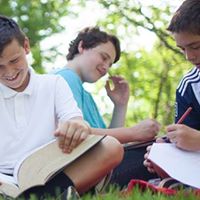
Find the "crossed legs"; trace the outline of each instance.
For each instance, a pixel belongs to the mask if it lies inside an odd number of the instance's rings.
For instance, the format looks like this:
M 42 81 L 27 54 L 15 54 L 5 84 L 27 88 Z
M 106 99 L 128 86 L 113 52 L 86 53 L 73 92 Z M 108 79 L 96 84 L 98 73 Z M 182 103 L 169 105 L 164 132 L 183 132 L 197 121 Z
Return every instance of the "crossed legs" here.
M 97 183 L 114 168 L 120 163 L 123 157 L 123 148 L 121 144 L 114 138 L 109 136 L 106 136 L 100 143 L 83 155 L 77 160 L 64 169 L 64 173 L 72 180 L 77 190 L 80 194 L 84 193 Z

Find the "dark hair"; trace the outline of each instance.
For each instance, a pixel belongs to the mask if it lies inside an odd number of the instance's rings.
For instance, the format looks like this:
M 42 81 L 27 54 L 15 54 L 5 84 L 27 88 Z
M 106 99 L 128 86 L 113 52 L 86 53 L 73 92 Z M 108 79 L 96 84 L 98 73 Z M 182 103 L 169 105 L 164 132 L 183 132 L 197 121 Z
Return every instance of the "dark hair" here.
M 66 57 L 67 57 L 67 60 L 71 60 L 73 59 L 75 55 L 79 53 L 78 48 L 78 46 L 81 40 L 83 42 L 82 47 L 86 49 L 94 48 L 95 47 L 102 43 L 105 43 L 109 41 L 114 45 L 116 52 L 116 56 L 114 62 L 114 63 L 118 61 L 120 57 L 121 52 L 120 48 L 120 44 L 119 40 L 116 36 L 112 35 L 100 30 L 98 27 L 88 27 L 79 32 L 78 36 L 72 41 L 71 42 L 68 50 L 69 52 Z
M 168 30 L 173 33 L 186 32 L 192 33 L 195 34 L 200 34 L 200 1 L 198 0 L 185 0 L 175 13 L 171 20 L 171 21 L 167 29 Z
M 16 22 L 10 18 L 9 18 L 5 16 L 0 15 L 0 55 L 1 55 L 5 47 L 14 39 L 16 39 L 21 46 L 23 46 L 25 38 L 25 35 L 21 30 Z

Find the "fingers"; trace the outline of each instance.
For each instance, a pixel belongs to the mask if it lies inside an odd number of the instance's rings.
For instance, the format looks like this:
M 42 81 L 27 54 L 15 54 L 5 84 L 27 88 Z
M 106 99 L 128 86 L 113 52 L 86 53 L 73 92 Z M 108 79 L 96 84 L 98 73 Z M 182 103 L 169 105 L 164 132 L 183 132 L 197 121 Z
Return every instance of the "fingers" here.
M 128 85 L 128 81 L 123 78 L 124 77 L 118 76 L 112 76 L 108 78 L 110 79 L 110 81 L 111 79 L 114 84 L 114 85 L 121 84 L 129 86 Z
M 150 160 L 148 160 L 149 153 L 151 149 L 152 145 L 149 145 L 149 147 L 148 145 L 146 149 L 147 151 L 144 156 L 144 162 L 143 163 L 146 168 L 147 166 L 147 170 L 151 173 L 155 173 L 155 171 L 152 164 Z
M 59 125 L 58 129 L 55 132 L 55 136 L 58 137 L 58 144 L 64 153 L 69 153 L 78 145 L 84 140 L 86 139 L 90 131 L 88 130 L 90 130 L 88 126 L 82 122 L 82 124 L 78 122 L 78 123 L 74 121 L 70 121 L 63 124 Z
M 168 125 L 166 128 L 167 133 L 168 132 L 175 131 L 177 128 L 177 124 L 170 124 L 172 125 Z
M 110 84 L 108 79 L 106 82 L 106 83 L 105 87 L 108 93 L 109 91 L 110 93 L 111 89 Z
M 75 134 L 74 134 L 72 139 L 70 143 L 69 144 L 68 150 L 71 152 L 74 148 L 78 146 L 82 141 L 86 139 L 87 135 L 88 134 L 83 131 L 84 130 L 79 129 L 81 130 L 77 130 Z
M 152 133 L 157 134 L 160 130 L 161 125 L 155 120 L 154 119 L 150 119 L 146 121 L 148 122 L 147 126 L 148 125 L 150 130 L 151 130 Z
M 174 124 L 170 125 L 166 127 L 167 133 L 167 138 L 169 138 L 170 142 L 171 142 L 176 144 L 179 136 L 181 135 L 182 131 L 183 125 L 177 124 Z
M 66 137 L 65 136 L 65 129 L 68 129 L 68 125 L 66 122 L 65 127 L 63 126 L 59 126 L 57 130 L 56 130 L 54 134 L 57 138 L 58 136 L 58 143 L 60 148 L 63 149 L 64 147 Z
M 158 137 L 156 140 L 156 143 L 165 143 L 165 141 L 162 137 Z
M 152 145 L 148 145 L 150 146 L 147 146 L 146 151 L 149 152 L 150 152 L 150 151 L 152 147 Z
M 158 132 L 159 131 L 161 126 L 159 122 L 158 122 L 154 119 L 145 119 L 147 120 L 143 120 L 147 122 L 149 126 L 153 128 L 154 130 Z
M 77 140 L 79 137 L 79 133 L 76 132 L 80 132 L 74 128 L 76 127 L 70 126 L 68 124 L 68 128 L 66 133 L 64 133 L 64 140 L 62 141 L 63 143 L 63 149 L 62 147 L 63 152 L 68 153 L 70 153 L 72 150 L 74 146 L 75 148 L 77 141 Z
M 113 80 L 111 81 L 116 81 L 125 80 L 123 77 L 115 75 L 116 76 L 110 76 L 109 79 Z
M 145 159 L 143 163 L 146 168 L 147 166 L 147 170 L 151 173 L 155 173 L 155 171 L 151 162 L 146 158 Z M 146 154 L 145 153 L 145 155 L 146 155 Z

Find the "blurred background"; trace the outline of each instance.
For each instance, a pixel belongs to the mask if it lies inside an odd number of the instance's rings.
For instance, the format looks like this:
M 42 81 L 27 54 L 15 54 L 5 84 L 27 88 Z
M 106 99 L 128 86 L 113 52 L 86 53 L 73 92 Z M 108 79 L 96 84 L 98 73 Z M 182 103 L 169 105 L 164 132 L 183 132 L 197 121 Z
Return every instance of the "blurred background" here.
M 173 39 L 166 29 L 173 13 L 183 0 L 164 0 L 160 1 L 152 0 L 84 0 L 33 0 L 29 1 L 25 0 L 0 0 L 0 14 L 10 16 L 16 20 L 30 39 L 32 53 L 30 59 L 32 65 L 38 73 L 47 73 L 57 68 L 63 67 L 66 63 L 65 57 L 68 51 L 69 42 L 74 39 L 79 31 L 86 26 L 92 26 L 99 25 L 101 29 L 117 35 L 120 38 L 122 50 L 121 60 L 112 67 L 110 73 L 120 75 L 124 77 L 128 80 L 131 91 L 131 96 L 129 101 L 126 125 L 130 126 L 146 118 L 156 118 L 163 126 L 173 122 L 174 116 L 174 111 L 175 91 L 179 81 L 183 75 L 192 67 L 185 59 L 175 44 Z M 93 93 L 96 102 L 106 122 L 111 118 L 112 104 L 106 94 L 104 87 L 107 76 L 93 85 L 85 84 L 85 88 Z

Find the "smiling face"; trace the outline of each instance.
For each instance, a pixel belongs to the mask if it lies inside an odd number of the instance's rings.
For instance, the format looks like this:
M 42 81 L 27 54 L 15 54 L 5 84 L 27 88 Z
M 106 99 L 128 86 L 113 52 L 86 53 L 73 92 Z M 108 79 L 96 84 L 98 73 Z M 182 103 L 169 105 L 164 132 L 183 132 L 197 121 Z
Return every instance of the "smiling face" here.
M 79 53 L 77 57 L 79 65 L 78 64 L 77 72 L 81 78 L 83 82 L 87 82 L 91 83 L 95 82 L 106 74 L 113 63 L 115 59 L 116 55 L 115 47 L 113 45 L 110 41 L 108 42 L 99 44 L 99 45 L 93 48 L 87 49 L 82 48 L 82 45 L 80 41 L 79 48 Z
M 198 35 L 186 32 L 182 32 L 178 33 L 174 33 L 174 38 L 178 47 L 181 48 L 187 60 L 191 62 L 191 63 L 195 65 L 199 68 L 200 68 L 200 35 Z
M 26 55 L 30 52 L 30 48 L 28 39 L 25 39 L 23 48 L 17 41 L 18 40 L 13 39 L 5 48 L 0 56 L 0 82 L 4 85 L 16 91 L 20 92 L 24 90 L 27 86 L 29 81 L 28 66 Z

